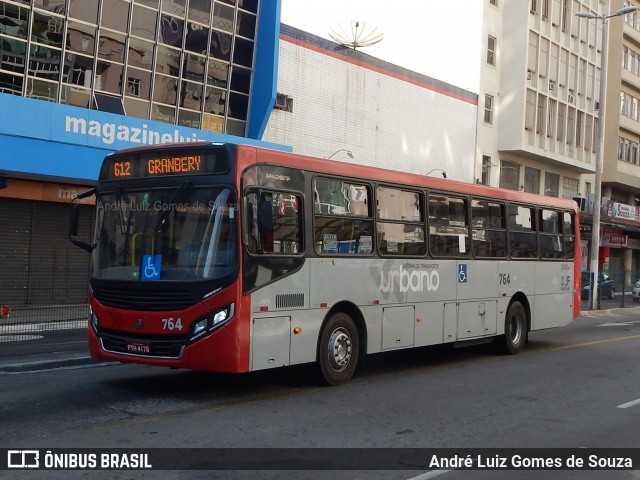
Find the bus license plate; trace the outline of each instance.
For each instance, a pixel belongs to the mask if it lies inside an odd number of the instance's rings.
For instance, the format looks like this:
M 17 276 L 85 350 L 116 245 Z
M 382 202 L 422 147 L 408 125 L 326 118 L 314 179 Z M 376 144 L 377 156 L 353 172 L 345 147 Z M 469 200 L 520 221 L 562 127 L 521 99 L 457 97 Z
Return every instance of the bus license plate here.
M 150 354 L 150 344 L 148 343 L 126 341 L 126 347 L 127 353 L 144 354 Z

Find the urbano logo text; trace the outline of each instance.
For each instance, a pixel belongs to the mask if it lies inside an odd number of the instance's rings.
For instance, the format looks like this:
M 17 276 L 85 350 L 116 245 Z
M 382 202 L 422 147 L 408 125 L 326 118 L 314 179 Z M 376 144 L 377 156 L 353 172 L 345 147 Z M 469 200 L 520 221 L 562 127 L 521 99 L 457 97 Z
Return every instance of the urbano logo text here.
M 379 291 L 386 293 L 398 290 L 403 293 L 409 291 L 413 292 L 432 291 L 438 290 L 440 281 L 439 272 L 435 269 L 438 265 L 418 265 L 416 269 L 414 265 L 408 265 L 412 270 L 405 269 L 405 265 L 400 265 L 397 270 L 390 270 L 385 273 L 382 269 L 379 270 L 380 276 L 380 282 Z

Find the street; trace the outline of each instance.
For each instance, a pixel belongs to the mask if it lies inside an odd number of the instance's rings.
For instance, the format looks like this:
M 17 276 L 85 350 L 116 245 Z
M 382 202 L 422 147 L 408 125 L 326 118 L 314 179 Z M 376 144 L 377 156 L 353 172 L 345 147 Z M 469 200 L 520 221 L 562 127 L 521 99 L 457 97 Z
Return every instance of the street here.
M 3 387 L 0 399 L 1 445 L 6 448 L 144 448 L 148 447 L 311 448 L 374 448 L 395 447 L 418 448 L 556 448 L 639 447 L 640 405 L 618 408 L 640 398 L 640 364 L 636 361 L 640 338 L 638 308 L 586 314 L 568 327 L 534 333 L 524 353 L 514 357 L 495 355 L 488 344 L 458 350 L 439 347 L 370 356 L 351 382 L 343 387 L 319 387 L 304 366 L 242 375 L 215 374 L 119 364 L 67 368 L 39 372 L 5 373 L 0 376 Z M 163 472 L 162 478 L 324 478 L 321 472 L 224 472 Z M 440 479 L 539 478 L 536 472 L 510 472 L 449 470 L 438 473 Z M 545 471 L 545 478 L 639 479 L 634 471 Z M 345 471 L 333 478 L 425 478 L 425 472 L 384 471 L 374 472 Z M 80 472 L 15 472 L 7 478 L 69 478 Z M 81 478 L 135 478 L 123 471 L 117 472 L 85 472 Z M 157 474 L 136 472 L 136 478 L 159 478 Z
M 28 310 L 13 310 L 11 317 L 0 320 L 0 345 L 4 357 L 14 357 L 18 359 L 23 356 L 44 355 L 52 351 L 86 352 L 86 305 L 55 309 L 52 318 L 45 309 L 38 314 Z M 600 306 L 602 310 L 624 307 L 628 308 L 640 305 L 632 301 L 630 289 L 625 292 L 624 300 L 621 293 L 616 294 L 613 299 L 602 298 Z M 581 300 L 581 310 L 588 315 L 589 311 L 588 300 Z

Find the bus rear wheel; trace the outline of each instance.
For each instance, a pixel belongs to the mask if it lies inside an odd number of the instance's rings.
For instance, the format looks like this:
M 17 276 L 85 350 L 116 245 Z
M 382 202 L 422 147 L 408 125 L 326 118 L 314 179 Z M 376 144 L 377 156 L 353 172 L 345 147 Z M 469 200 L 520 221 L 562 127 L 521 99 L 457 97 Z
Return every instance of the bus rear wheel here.
M 322 331 L 318 349 L 318 364 L 321 380 L 330 385 L 340 385 L 349 381 L 356 369 L 359 355 L 359 340 L 357 328 L 351 317 L 344 313 L 338 312 L 329 319 Z
M 520 353 L 523 349 L 527 339 L 528 330 L 527 329 L 527 317 L 525 309 L 520 302 L 516 301 L 509 306 L 505 319 L 505 334 L 497 339 L 499 350 L 503 353 L 513 355 Z

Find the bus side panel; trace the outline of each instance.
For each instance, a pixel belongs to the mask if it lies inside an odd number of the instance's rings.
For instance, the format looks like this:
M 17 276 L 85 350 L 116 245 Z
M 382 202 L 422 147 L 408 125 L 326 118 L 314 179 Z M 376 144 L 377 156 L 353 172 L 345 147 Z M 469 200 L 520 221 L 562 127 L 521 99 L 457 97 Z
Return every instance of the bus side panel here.
M 415 345 L 416 346 L 422 346 L 439 344 L 443 342 L 452 342 L 456 338 L 445 338 L 445 334 L 444 327 L 445 323 L 444 302 L 438 301 L 433 302 L 424 302 L 416 304 Z M 455 330 L 457 323 L 455 317 L 453 327 Z
M 533 282 L 535 271 L 536 260 L 508 261 L 500 261 L 498 275 L 498 294 L 499 298 L 497 320 L 497 335 L 504 335 L 504 321 L 509 304 L 515 294 L 521 292 L 527 297 L 531 311 L 531 317 L 535 318 L 536 313 L 535 308 L 535 304 L 533 300 L 535 291 Z
M 457 260 L 456 278 L 457 286 L 457 299 L 461 301 L 473 299 L 496 299 L 498 295 L 499 267 L 499 261 L 493 261 L 473 260 L 469 261 L 463 260 Z
M 407 289 L 407 303 L 416 305 L 414 346 L 422 346 L 438 344 L 452 339 L 445 339 L 445 323 L 444 302 L 456 302 L 456 262 L 450 260 L 428 259 L 393 260 L 393 267 L 385 272 L 386 284 L 395 281 L 394 288 Z M 453 318 L 454 329 L 458 319 Z M 389 271 L 395 272 L 390 275 Z
M 549 262 L 536 262 L 535 277 L 535 298 L 534 302 L 536 314 L 533 318 L 531 329 L 536 330 L 567 325 L 573 318 L 573 264 L 566 262 Z
M 381 351 L 382 345 L 382 310 L 385 305 L 403 304 L 407 294 L 397 291 L 381 292 L 380 287 L 382 272 L 389 267 L 384 260 L 377 260 L 369 258 L 317 258 L 309 260 L 311 267 L 309 282 L 312 286 L 310 294 L 311 299 L 310 304 L 312 308 L 321 308 L 325 305 L 330 308 L 342 301 L 352 303 L 360 309 L 366 324 L 367 334 L 367 344 L 366 349 L 368 353 L 375 353 Z
M 305 362 L 314 360 L 318 330 L 321 322 L 313 323 L 309 310 L 309 263 L 307 260 L 299 270 L 259 289 L 250 295 L 250 309 L 251 347 L 250 370 L 258 370 Z M 302 356 L 291 352 L 301 348 L 310 355 Z M 293 333 L 296 328 L 300 329 L 300 333 Z

